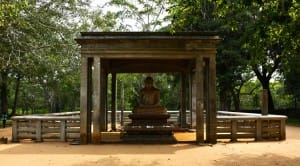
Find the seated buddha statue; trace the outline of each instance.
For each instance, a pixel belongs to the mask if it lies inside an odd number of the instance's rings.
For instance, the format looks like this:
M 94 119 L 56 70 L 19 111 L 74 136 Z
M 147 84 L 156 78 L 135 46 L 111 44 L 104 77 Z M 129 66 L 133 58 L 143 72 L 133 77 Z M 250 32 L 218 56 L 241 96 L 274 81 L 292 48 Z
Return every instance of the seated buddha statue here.
M 167 114 L 167 110 L 166 108 L 161 106 L 160 103 L 160 90 L 154 87 L 153 86 L 153 78 L 151 77 L 147 77 L 144 82 L 144 87 L 140 90 L 139 95 L 139 106 L 133 109 L 135 110 L 131 111 L 134 113 L 132 114 Z

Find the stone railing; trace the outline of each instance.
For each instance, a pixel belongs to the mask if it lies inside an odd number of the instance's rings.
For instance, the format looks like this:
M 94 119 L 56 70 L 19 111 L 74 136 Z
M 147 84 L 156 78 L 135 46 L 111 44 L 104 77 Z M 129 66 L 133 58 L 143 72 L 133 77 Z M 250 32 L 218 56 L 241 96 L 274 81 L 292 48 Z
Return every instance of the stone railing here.
M 70 139 L 79 139 L 80 135 L 80 116 L 76 113 L 60 113 L 58 114 L 37 115 L 27 116 L 16 116 L 11 118 L 13 122 L 12 135 L 12 142 L 17 142 L 21 139 L 31 139 L 40 142 L 46 139 L 58 139 L 61 141 L 67 141 Z
M 50 139 L 54 139 L 64 141 L 71 139 L 79 139 L 80 135 L 80 112 L 66 112 L 62 113 L 54 113 L 33 115 L 17 116 L 12 117 L 11 120 L 13 121 L 12 136 L 12 142 L 17 142 L 23 139 L 31 139 L 39 142 Z M 178 111 L 170 111 L 171 116 L 170 121 L 176 123 L 178 120 Z M 125 124 L 130 122 L 128 116 L 132 111 L 124 111 L 123 118 Z M 120 124 L 120 117 L 121 111 L 117 111 L 116 117 L 116 121 Z M 108 123 L 110 123 L 110 114 L 112 113 L 108 110 Z M 187 122 L 189 122 L 189 117 L 187 117 Z
M 223 111 L 218 111 L 217 121 L 217 128 L 216 130 L 218 139 L 231 139 L 231 141 L 236 141 L 239 139 L 252 138 L 257 141 L 266 140 L 286 140 L 285 122 L 287 118 L 286 116 L 276 115 L 264 115 L 248 113 L 231 112 Z
M 221 111 L 218 110 L 216 134 L 217 132 L 217 139 L 229 139 L 236 142 L 239 139 L 250 138 L 258 141 L 263 140 L 284 140 L 286 137 L 285 126 L 286 116 L 274 115 L 266 115 L 264 116 L 259 114 L 245 113 Z M 62 141 L 66 141 L 80 138 L 80 119 L 79 112 L 72 112 L 70 113 L 61 113 L 41 115 L 23 116 L 16 116 L 11 118 L 13 122 L 12 142 L 17 142 L 22 139 L 31 139 L 38 142 L 50 139 L 54 139 Z M 176 123 L 178 116 L 178 111 L 170 111 L 172 121 Z M 126 111 L 124 114 L 124 121 L 128 120 L 127 115 L 130 111 Z M 119 116 L 117 111 L 117 122 L 119 122 Z M 187 118 L 187 122 L 189 122 L 190 118 Z

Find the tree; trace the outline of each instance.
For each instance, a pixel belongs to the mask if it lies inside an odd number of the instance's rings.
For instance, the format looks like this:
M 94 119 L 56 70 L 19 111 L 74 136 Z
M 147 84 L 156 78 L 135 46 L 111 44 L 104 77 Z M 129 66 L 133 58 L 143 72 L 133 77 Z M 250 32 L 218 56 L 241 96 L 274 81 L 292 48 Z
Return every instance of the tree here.
M 9 74 L 14 68 L 21 59 L 19 57 L 24 54 L 20 50 L 20 48 L 24 48 L 19 42 L 15 40 L 17 38 L 21 35 L 15 31 L 14 27 L 20 26 L 24 26 L 24 22 L 21 20 L 19 18 L 22 9 L 27 9 L 28 5 L 24 2 L 12 1 L 2 1 L 0 8 L 1 8 L 0 13 L 0 50 L 1 54 L 0 59 L 0 73 L 1 77 L 0 79 L 1 113 L 4 114 L 8 114 L 8 101 L 7 97 L 9 92 L 8 93 L 8 88 Z M 19 76 L 18 79 L 19 81 Z
M 169 14 L 169 16 L 167 16 L 171 18 L 170 32 L 183 31 L 212 31 L 216 30 L 219 25 L 219 23 L 217 19 L 218 18 L 213 15 L 213 13 L 215 9 L 215 4 L 209 0 L 197 0 L 193 1 L 187 0 L 170 0 L 170 6 L 168 10 Z
M 249 59 L 249 63 L 261 83 L 262 87 L 268 90 L 269 100 L 269 111 L 274 112 L 274 105 L 269 85 L 274 73 L 278 73 L 284 66 L 287 62 L 288 57 L 294 55 L 294 50 L 299 47 L 298 40 L 299 32 L 294 29 L 296 23 L 295 18 L 299 18 L 299 12 L 294 11 L 299 8 L 299 2 L 282 0 L 280 1 L 269 1 L 265 0 L 259 1 L 242 1 L 229 2 L 220 0 L 216 2 L 218 10 L 217 11 L 219 17 L 223 18 L 227 21 L 227 25 L 233 29 L 237 29 L 239 26 L 238 20 L 232 19 L 225 19 L 231 15 L 241 13 L 242 10 L 245 14 L 244 19 L 248 21 L 246 30 L 244 34 L 243 52 Z
M 220 100 L 220 110 L 231 110 L 231 103 L 234 103 L 234 111 L 240 111 L 240 97 L 241 89 L 245 83 L 255 76 L 253 74 L 248 66 L 248 61 L 240 50 L 241 46 L 240 32 L 231 32 L 231 36 L 230 34 L 223 35 L 224 39 L 218 48 L 217 59 L 217 77 L 218 83 L 217 85 L 219 90 Z
M 240 48 L 242 47 L 243 39 L 241 36 L 246 27 L 246 21 L 240 24 L 240 27 L 233 29 L 225 24 L 224 25 L 224 20 L 215 15 L 216 9 L 216 5 L 213 1 L 207 0 L 198 0 L 194 1 L 182 0 L 173 0 L 169 10 L 172 20 L 171 31 L 175 32 L 178 31 L 218 31 L 220 35 L 223 39 L 218 47 L 217 60 L 217 77 L 218 81 L 217 85 L 219 90 L 220 102 L 220 109 L 225 110 L 231 110 L 232 99 L 237 112 L 239 109 L 239 97 L 240 89 L 247 80 L 252 77 L 247 64 L 247 60 Z M 226 19 L 231 19 L 233 18 L 243 20 L 243 14 L 226 16 Z
M 104 31 L 102 32 L 111 31 L 116 31 L 118 30 L 117 23 L 118 16 L 116 13 L 108 11 L 109 12 L 104 13 L 102 9 L 104 8 L 102 7 L 98 7 L 100 8 L 85 10 L 81 12 L 84 13 L 80 16 L 80 20 L 72 25 L 74 29 L 80 29 L 84 31 Z
M 285 72 L 284 70 L 285 82 L 285 89 L 289 95 L 290 93 L 294 98 L 294 108 L 296 108 L 298 107 L 297 103 L 299 102 L 300 98 L 300 67 L 299 69 L 300 63 L 300 59 L 299 52 L 296 57 L 291 58 L 289 62 L 288 63 L 289 67 Z
M 0 13 L 1 20 L 0 33 L 1 38 L 0 47 L 1 56 L 0 61 L 1 66 L 0 70 L 1 76 L 1 109 L 3 113 L 8 113 L 8 103 L 7 96 L 9 93 L 8 87 L 9 81 L 14 79 L 17 81 L 17 85 L 23 80 L 36 80 L 44 76 L 49 76 L 49 66 L 55 61 L 60 64 L 65 61 L 59 61 L 61 57 L 68 58 L 76 56 L 78 62 L 78 55 L 74 54 L 76 51 L 76 45 L 73 39 L 75 35 L 70 28 L 74 22 L 70 18 L 75 18 L 80 12 L 86 4 L 86 2 L 69 0 L 70 1 L 53 1 L 49 2 L 43 1 L 36 1 L 31 0 L 27 1 L 1 1 L 1 8 L 3 9 Z M 18 90 L 17 86 L 16 87 L 15 100 L 12 114 L 15 113 Z M 54 74 L 62 71 L 56 70 Z
M 137 31 L 154 31 L 158 30 L 163 23 L 167 21 L 165 13 L 166 13 L 166 8 L 168 5 L 168 0 L 111 0 L 106 5 L 106 6 L 113 7 L 117 8 L 115 13 L 117 17 L 117 22 L 119 23 L 118 28 L 119 31 L 128 31 L 132 30 Z
M 294 51 L 300 44 L 288 44 L 294 40 L 300 40 L 294 37 L 297 36 L 297 32 L 290 27 L 294 27 L 294 21 L 290 13 L 289 15 L 290 10 L 299 5 L 299 3 L 290 1 L 286 1 L 261 1 L 253 2 L 250 4 L 245 4 L 244 7 L 248 11 L 249 15 L 252 19 L 249 25 L 245 34 L 246 41 L 244 43 L 244 51 L 249 58 L 252 69 L 261 83 L 263 88 L 268 90 L 269 102 L 269 111 L 271 112 L 275 110 L 272 96 L 269 85 L 272 78 L 274 74 L 280 72 L 280 68 L 282 70 L 287 62 L 289 56 L 294 56 Z

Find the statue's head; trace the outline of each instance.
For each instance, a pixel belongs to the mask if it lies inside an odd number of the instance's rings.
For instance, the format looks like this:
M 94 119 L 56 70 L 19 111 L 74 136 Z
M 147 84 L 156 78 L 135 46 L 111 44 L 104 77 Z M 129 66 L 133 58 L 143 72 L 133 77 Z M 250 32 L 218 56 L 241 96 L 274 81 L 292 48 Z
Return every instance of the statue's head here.
M 152 87 L 153 85 L 153 78 L 149 76 L 145 79 L 144 84 L 145 82 L 145 87 L 148 88 Z

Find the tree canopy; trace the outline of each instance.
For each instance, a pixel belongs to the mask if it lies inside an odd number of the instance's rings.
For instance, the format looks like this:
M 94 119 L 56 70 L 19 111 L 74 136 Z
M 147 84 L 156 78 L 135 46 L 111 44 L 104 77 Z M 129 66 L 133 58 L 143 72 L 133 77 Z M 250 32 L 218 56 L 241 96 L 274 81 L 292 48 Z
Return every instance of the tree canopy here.
M 249 67 L 253 71 L 260 82 L 263 88 L 268 90 L 269 94 L 269 110 L 274 112 L 274 105 L 269 85 L 275 73 L 280 73 L 282 69 L 289 67 L 287 63 L 290 57 L 296 56 L 299 45 L 299 32 L 296 27 L 299 27 L 299 2 L 293 0 L 267 1 L 269 0 L 249 1 L 239 0 L 235 1 L 217 0 L 218 1 L 204 0 L 189 1 L 187 0 L 173 0 L 173 8 L 171 8 L 173 30 L 208 30 L 219 31 L 221 36 L 225 39 L 221 43 L 219 48 L 217 65 L 219 89 L 221 93 L 227 92 L 223 85 L 232 91 L 247 79 L 249 75 Z M 231 95 L 234 96 L 233 92 Z
M 43 98 L 43 100 L 39 100 L 39 105 L 44 102 L 43 107 L 47 106 L 52 111 L 59 111 L 60 105 L 68 105 L 78 103 L 79 91 L 79 67 L 80 61 L 78 47 L 74 40 L 80 31 L 90 30 L 97 25 L 105 29 L 115 22 L 109 18 L 111 23 L 100 24 L 100 19 L 95 20 L 93 11 L 88 10 L 90 1 L 73 0 L 61 1 L 57 0 L 51 1 L 21 0 L 23 1 L 7 0 L 1 1 L 0 21 L 0 71 L 1 77 L 0 81 L 1 103 L 1 113 L 7 113 L 8 107 L 12 107 L 16 109 L 17 99 L 20 89 L 25 101 L 28 98 Z M 27 84 L 32 84 L 35 88 L 30 92 L 26 91 Z M 14 93 L 14 102 L 8 101 Z M 100 17 L 101 12 L 96 15 L 104 20 L 108 17 Z M 7 86 L 14 83 L 15 87 Z M 15 106 L 8 106 L 11 102 Z M 24 86 L 21 90 L 19 86 Z M 73 111 L 75 106 L 71 106 Z
M 273 87 L 283 89 L 272 82 L 275 75 L 280 75 L 285 92 L 293 96 L 296 102 L 300 100 L 299 84 L 300 76 L 299 72 L 300 34 L 300 3 L 296 0 L 256 0 L 252 1 L 238 0 L 233 1 L 223 0 L 152 0 L 148 1 L 142 0 L 110 0 L 98 7 L 91 7 L 91 1 L 77 0 L 54 0 L 50 1 L 40 0 L 1 0 L 0 5 L 0 82 L 1 112 L 6 113 L 12 108 L 11 115 L 15 114 L 17 109 L 34 112 L 41 110 L 47 110 L 47 112 L 70 111 L 79 110 L 79 72 L 80 58 L 78 46 L 74 40 L 80 31 L 169 31 L 173 33 L 180 31 L 217 31 L 223 40 L 218 47 L 217 64 L 217 81 L 220 110 L 240 109 L 242 93 L 252 94 L 253 91 L 257 91 L 257 84 L 248 83 L 255 78 L 260 82 L 262 88 L 268 89 L 270 98 L 269 103 L 270 112 L 275 110 L 272 96 L 277 97 L 279 93 L 275 92 L 271 93 Z M 179 91 L 180 76 L 176 73 L 171 74 L 154 74 L 158 87 L 162 87 L 161 91 L 162 103 L 173 110 L 179 108 L 179 101 L 173 93 Z M 117 77 L 118 83 L 119 95 L 125 91 L 126 108 L 132 108 L 136 103 L 137 92 L 145 75 L 131 74 L 122 74 Z M 121 101 L 117 102 L 121 108 Z M 257 99 L 257 93 L 253 98 Z M 246 88 L 250 92 L 245 92 Z

